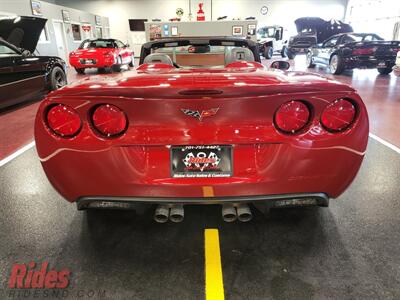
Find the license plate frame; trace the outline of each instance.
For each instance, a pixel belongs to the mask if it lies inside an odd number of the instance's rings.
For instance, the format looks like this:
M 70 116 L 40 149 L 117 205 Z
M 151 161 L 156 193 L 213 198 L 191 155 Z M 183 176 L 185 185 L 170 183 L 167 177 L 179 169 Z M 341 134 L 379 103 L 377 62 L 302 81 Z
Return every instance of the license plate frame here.
M 233 145 L 188 145 L 186 146 L 171 146 L 170 151 L 170 169 L 172 178 L 225 178 L 233 176 Z

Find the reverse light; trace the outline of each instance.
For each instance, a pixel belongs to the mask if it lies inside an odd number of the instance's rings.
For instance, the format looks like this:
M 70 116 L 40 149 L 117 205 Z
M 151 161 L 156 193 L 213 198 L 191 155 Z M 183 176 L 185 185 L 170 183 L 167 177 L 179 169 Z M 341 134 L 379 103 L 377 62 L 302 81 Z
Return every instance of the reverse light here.
M 373 55 L 375 53 L 376 49 L 377 48 L 361 48 L 357 49 L 354 49 L 352 52 L 353 55 Z
M 117 107 L 113 105 L 108 104 L 104 104 L 97 107 L 94 111 L 92 115 L 92 121 L 93 125 L 98 132 L 107 137 L 111 137 L 116 136 L 122 134 L 126 130 L 128 123 L 125 113 Z
M 304 128 L 309 122 L 311 113 L 307 105 L 300 101 L 291 101 L 283 104 L 279 107 L 275 114 L 274 120 L 277 128 L 282 131 L 286 133 L 291 133 L 293 134 L 298 132 Z
M 46 116 L 46 120 L 49 127 L 54 133 L 62 137 L 69 138 L 74 136 L 78 133 L 82 126 L 82 122 L 80 117 L 76 110 L 68 106 L 62 104 L 58 104 L 49 109 Z
M 321 123 L 328 131 L 332 131 L 337 132 L 342 131 L 346 129 L 352 125 L 355 119 L 356 115 L 356 108 L 353 103 L 348 100 L 344 99 L 338 99 L 326 107 L 321 116 Z

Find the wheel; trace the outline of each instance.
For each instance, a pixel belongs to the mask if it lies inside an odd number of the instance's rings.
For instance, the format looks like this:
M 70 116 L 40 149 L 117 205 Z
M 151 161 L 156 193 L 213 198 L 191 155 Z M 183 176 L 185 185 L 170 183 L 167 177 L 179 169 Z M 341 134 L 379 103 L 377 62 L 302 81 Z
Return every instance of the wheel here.
M 129 63 L 129 67 L 134 67 L 134 57 L 132 54 L 131 58 L 131 62 Z
M 67 79 L 66 75 L 64 71 L 61 67 L 55 66 L 52 70 L 50 74 L 50 89 L 52 90 L 56 90 L 66 85 L 67 85 Z
M 270 46 L 265 46 L 264 49 L 264 57 L 267 59 L 271 59 L 273 55 L 273 48 Z
M 76 72 L 79 74 L 84 74 L 85 73 L 85 69 L 83 68 L 75 68 Z
M 329 64 L 330 72 L 335 75 L 342 74 L 345 69 L 345 67 L 341 58 L 341 57 L 336 54 L 334 54 L 331 58 Z
M 281 55 L 284 59 L 285 58 L 288 56 L 288 48 L 285 46 L 284 45 L 281 51 Z
M 121 71 L 122 59 L 119 55 L 117 58 L 117 60 L 116 65 L 115 63 L 112 67 L 113 71 L 118 72 L 120 72 Z
M 307 68 L 314 68 L 315 66 L 314 62 L 313 64 L 313 60 L 312 53 L 310 52 L 308 52 L 306 56 L 306 62 Z
M 380 74 L 382 75 L 386 75 L 390 74 L 393 70 L 392 68 L 387 67 L 385 68 L 379 68 L 377 69 Z
M 292 60 L 293 59 L 294 59 L 296 55 L 289 49 L 287 49 L 287 54 L 288 58 Z

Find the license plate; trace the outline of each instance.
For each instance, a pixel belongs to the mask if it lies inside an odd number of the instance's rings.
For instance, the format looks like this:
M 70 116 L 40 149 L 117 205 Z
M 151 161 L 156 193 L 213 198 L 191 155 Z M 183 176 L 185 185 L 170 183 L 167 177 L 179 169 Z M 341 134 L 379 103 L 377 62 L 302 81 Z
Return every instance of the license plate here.
M 171 147 L 171 175 L 175 178 L 200 178 L 223 177 L 228 177 L 232 176 L 232 146 L 222 145 L 198 145 L 196 146 L 175 146 Z
M 85 59 L 85 61 L 84 59 L 82 63 L 85 64 L 95 64 L 95 60 L 93 59 Z
M 379 64 L 378 62 L 378 67 L 386 67 L 386 63 L 384 62 L 380 62 Z

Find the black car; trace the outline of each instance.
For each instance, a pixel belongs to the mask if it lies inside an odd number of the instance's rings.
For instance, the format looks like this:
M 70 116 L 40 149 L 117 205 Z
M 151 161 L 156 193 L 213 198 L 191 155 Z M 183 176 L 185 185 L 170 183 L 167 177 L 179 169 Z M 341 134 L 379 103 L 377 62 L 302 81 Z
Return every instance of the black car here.
M 66 69 L 66 63 L 61 59 L 57 57 L 47 56 L 38 56 L 33 54 L 36 48 L 41 33 L 47 20 L 42 18 L 30 17 L 15 17 L 11 18 L 0 18 L 0 109 L 26 101 L 39 99 L 50 91 L 55 90 L 67 84 Z
M 396 55 L 400 48 L 400 41 L 385 41 L 376 34 L 368 33 L 350 33 L 335 35 L 309 50 L 307 54 L 307 66 L 310 68 L 315 66 L 315 64 L 321 64 L 329 66 L 331 73 L 336 74 L 341 74 L 345 69 L 364 68 L 376 68 L 380 74 L 389 74 L 395 64 Z
M 316 17 L 306 17 L 295 20 L 295 23 L 298 34 L 290 38 L 289 40 L 287 52 L 289 59 L 293 59 L 297 54 L 302 53 L 307 53 L 308 49 L 336 34 L 354 32 L 350 25 L 338 20 L 334 20 L 326 21 L 320 18 Z

